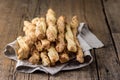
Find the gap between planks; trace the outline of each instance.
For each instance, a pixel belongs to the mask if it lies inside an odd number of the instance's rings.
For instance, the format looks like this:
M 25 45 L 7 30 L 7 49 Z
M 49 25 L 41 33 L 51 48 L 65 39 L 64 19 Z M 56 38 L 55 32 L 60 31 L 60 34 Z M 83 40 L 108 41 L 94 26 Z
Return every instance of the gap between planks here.
M 102 6 L 103 10 L 102 8 L 103 12 L 107 26 L 108 26 L 109 31 L 112 41 L 115 51 L 116 55 L 118 60 L 120 61 L 118 55 L 117 49 L 115 43 L 115 41 L 113 37 L 111 28 L 109 23 L 108 20 L 105 8 L 104 3 L 104 1 L 102 0 L 101 1 Z

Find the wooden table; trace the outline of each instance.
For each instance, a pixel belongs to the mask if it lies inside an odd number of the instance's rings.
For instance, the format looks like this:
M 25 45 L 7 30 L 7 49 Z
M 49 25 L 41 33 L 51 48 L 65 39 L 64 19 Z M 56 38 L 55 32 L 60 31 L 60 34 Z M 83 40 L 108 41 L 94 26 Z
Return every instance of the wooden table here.
M 0 53 L 1 51 L 0 58 L 0 80 L 92 80 L 120 80 L 120 0 L 0 0 Z M 63 15 L 67 17 L 67 21 L 69 21 L 73 15 L 77 15 L 79 18 L 80 22 L 85 22 L 89 25 L 91 30 L 105 45 L 105 47 L 99 49 L 95 49 L 91 51 L 92 55 L 94 56 L 94 60 L 93 63 L 88 66 L 81 69 L 79 69 L 71 71 L 60 72 L 57 74 L 53 76 L 42 72 L 38 72 L 33 74 L 17 73 L 19 72 L 14 73 L 15 66 L 15 62 L 7 58 L 2 54 L 5 46 L 7 43 L 11 42 L 17 38 L 17 36 L 22 35 L 24 34 L 22 30 L 23 26 L 23 21 L 26 20 L 30 20 L 35 17 L 37 16 L 41 16 L 45 17 L 46 12 L 48 8 L 52 8 L 56 12 L 57 16 Z

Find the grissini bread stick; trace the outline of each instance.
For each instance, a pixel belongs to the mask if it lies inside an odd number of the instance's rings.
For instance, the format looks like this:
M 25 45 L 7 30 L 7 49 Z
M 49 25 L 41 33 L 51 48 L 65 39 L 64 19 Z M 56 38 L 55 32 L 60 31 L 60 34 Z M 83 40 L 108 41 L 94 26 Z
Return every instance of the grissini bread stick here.
M 42 49 L 43 48 L 46 50 L 50 48 L 50 41 L 46 39 L 42 39 L 44 40 L 41 40 L 42 45 Z
M 47 55 L 46 51 L 44 51 L 40 53 L 40 58 L 41 56 L 43 66 L 50 66 L 50 60 Z
M 29 61 L 30 62 L 33 64 L 38 64 L 40 59 L 40 56 L 38 50 L 34 49 L 31 54 L 31 58 L 30 56 Z
M 40 19 L 41 18 L 37 17 L 33 19 L 32 19 L 31 23 L 34 25 L 36 25 Z
M 71 26 L 74 37 L 77 47 L 78 50 L 77 51 L 76 60 L 81 63 L 83 63 L 84 62 L 84 58 L 82 48 L 81 50 L 80 43 L 78 41 L 77 36 L 76 38 L 78 31 L 78 25 L 79 27 L 78 23 L 79 25 L 78 21 L 77 16 L 75 16 L 72 18 L 71 25 Z
M 65 17 L 61 16 L 58 18 L 57 24 L 58 30 L 58 35 L 56 48 L 57 52 L 62 52 L 63 51 L 65 47 L 65 41 L 64 40 L 65 36 L 64 38 L 65 26 Z
M 71 28 L 69 24 L 66 25 L 66 30 L 65 37 L 67 41 L 67 47 L 68 51 L 74 52 L 78 51 L 77 50 L 76 44 L 74 40 L 74 36 L 72 32 Z
M 47 39 L 52 42 L 54 42 L 57 38 L 57 29 L 55 24 L 56 22 L 55 12 L 51 9 L 50 8 L 47 12 L 46 16 L 46 20 L 48 27 L 46 33 Z
M 36 24 L 36 28 L 35 33 L 36 37 L 40 40 L 45 38 L 46 32 L 46 25 L 45 18 L 41 17 L 43 18 L 40 18 Z
M 20 48 L 18 49 L 17 58 L 21 60 L 23 59 L 27 59 L 29 56 L 29 47 L 25 42 L 23 38 L 24 37 L 19 36 L 17 39 L 18 44 Z
M 41 42 L 42 41 L 36 41 L 35 44 L 36 48 L 39 52 L 43 50 L 43 48 Z
M 60 57 L 59 61 L 62 63 L 68 62 L 70 59 L 68 54 L 65 50 L 63 53 L 59 54 L 59 59 Z
M 55 63 L 59 60 L 59 56 L 58 53 L 52 45 L 48 50 L 48 56 L 50 60 L 51 64 L 51 65 L 55 65 Z

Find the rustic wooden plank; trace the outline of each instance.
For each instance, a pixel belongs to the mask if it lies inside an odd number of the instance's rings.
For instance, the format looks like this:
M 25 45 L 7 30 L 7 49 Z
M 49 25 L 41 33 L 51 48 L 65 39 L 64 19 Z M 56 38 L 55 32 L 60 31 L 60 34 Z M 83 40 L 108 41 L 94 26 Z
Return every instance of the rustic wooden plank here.
M 112 33 L 113 39 L 115 40 L 115 44 L 117 51 L 117 55 L 119 60 L 118 64 L 120 64 L 120 33 Z M 117 59 L 117 61 L 118 61 L 118 60 Z M 120 74 L 119 73 L 119 75 L 120 75 Z
M 10 0 L 6 1 L 2 0 L 0 2 L 0 16 L 1 14 L 0 19 L 1 17 L 0 22 L 1 26 L 0 28 L 0 32 L 3 34 L 0 34 L 0 41 L 2 42 L 0 48 L 0 53 L 3 51 L 3 46 L 4 46 L 8 43 L 16 39 L 17 36 L 22 35 L 24 34 L 22 30 L 23 26 L 23 21 L 25 20 L 29 20 L 33 18 L 35 14 L 36 6 L 37 8 L 37 2 L 39 1 L 35 0 L 37 1 L 29 0 L 15 0 L 11 2 Z M 31 75 L 22 73 L 14 73 L 15 66 L 15 62 L 10 60 L 6 58 L 5 58 L 3 54 L 0 54 L 0 67 L 0 72 L 2 72 L 0 76 L 0 80 L 9 80 L 7 79 L 12 80 L 14 79 L 19 80 L 29 80 L 30 77 L 31 80 L 34 79 L 39 79 L 39 78 L 44 80 L 44 79 L 46 80 L 47 78 L 48 77 L 43 75 L 45 74 L 35 74 L 37 75 L 33 74 L 31 79 Z
M 115 33 L 118 32 L 116 33 L 120 32 L 120 18 L 119 20 L 120 16 L 120 12 L 119 14 L 120 10 L 120 0 L 102 0 L 103 2 L 103 4 L 105 11 L 106 16 L 111 29 L 112 33 Z
M 117 35 L 115 34 L 114 33 L 120 33 L 120 21 L 119 23 L 120 19 L 119 20 L 120 14 L 119 15 L 120 10 L 120 1 L 119 0 L 113 1 L 114 0 L 104 1 L 105 0 L 102 1 L 104 8 L 103 7 L 104 11 L 104 15 L 105 14 L 107 19 L 106 20 L 108 24 L 109 28 L 111 32 L 112 33 L 114 34 L 112 35 L 113 34 L 110 35 L 114 37 L 111 38 L 113 38 L 113 42 L 116 42 L 116 36 L 118 36 L 118 34 Z M 118 44 L 115 44 L 116 47 L 114 48 L 116 49 L 117 46 L 117 50 L 116 50 L 117 52 L 118 50 L 117 55 L 119 59 L 119 63 L 120 61 L 120 56 L 119 58 L 120 53 L 119 53 Z
M 54 8 L 58 16 L 59 15 L 65 15 L 63 16 L 67 17 L 67 21 L 70 22 L 70 21 L 72 17 L 72 16 L 77 15 L 80 21 L 81 22 L 85 21 L 83 12 L 84 14 L 83 7 L 84 9 L 83 1 L 81 0 L 71 1 L 73 0 L 65 0 L 57 1 L 57 0 L 54 2 L 52 2 L 51 6 Z M 98 78 L 96 67 L 95 58 L 93 62 L 91 65 L 90 65 L 84 68 L 70 71 L 59 72 L 59 73 L 53 76 L 49 76 L 51 77 L 48 79 L 53 80 L 59 80 L 63 79 L 64 80 L 69 80 L 67 79 L 72 80 L 80 80 L 78 79 L 85 80 L 92 80 L 90 79 L 95 80 L 99 79 Z M 55 5 L 57 5 L 57 8 L 55 8 Z
M 116 61 L 120 66 L 120 55 L 119 46 L 120 48 L 119 43 L 119 37 L 120 29 L 119 31 L 120 27 L 120 24 L 119 19 L 120 21 L 119 17 L 120 17 L 119 11 L 120 13 L 120 1 L 118 0 L 113 1 L 115 0 L 102 0 L 104 14 L 105 14 L 107 24 L 111 33 L 111 35 L 114 45 L 116 51 L 116 55 L 117 57 Z M 120 76 L 120 73 L 118 73 L 118 76 Z
M 119 75 L 120 77 L 120 71 L 119 73 L 120 67 L 120 66 L 117 61 L 118 61 L 118 60 L 115 50 L 114 45 L 112 41 L 111 34 L 110 36 L 111 32 L 110 34 L 109 29 L 106 22 L 104 12 L 101 10 L 103 10 L 103 6 L 101 5 L 101 1 L 99 0 L 92 0 L 90 1 L 88 0 L 84 2 L 86 3 L 85 8 L 86 6 L 85 10 L 85 14 L 88 24 L 89 22 L 90 28 L 97 36 L 99 38 L 104 42 L 105 46 L 104 48 L 98 49 L 95 50 L 97 61 L 98 65 L 97 63 L 98 68 L 99 78 L 101 80 L 118 80 L 120 79 Z
M 15 26 L 19 26 L 20 18 L 21 14 L 20 16 L 21 12 L 20 9 L 21 9 L 25 6 L 21 5 L 23 6 L 19 6 L 17 5 L 21 2 L 19 1 L 20 2 L 15 1 L 11 2 L 10 0 L 6 1 L 2 0 L 0 2 L 0 16 L 1 14 L 0 18 L 1 17 L 0 23 L 1 25 L 0 29 L 1 27 L 0 31 L 2 34 L 0 36 L 1 45 L 0 47 L 0 51 L 3 51 L 3 47 L 8 43 L 12 41 L 16 38 L 17 32 L 18 31 L 20 30 L 18 29 L 17 31 L 17 27 Z M 5 58 L 3 54 L 0 55 L 1 62 L 0 65 L 1 63 L 0 67 L 1 65 L 1 70 L 2 74 L 0 75 L 0 79 L 3 80 L 12 80 L 13 76 L 14 68 L 14 64 L 16 64 L 12 61 L 6 58 Z

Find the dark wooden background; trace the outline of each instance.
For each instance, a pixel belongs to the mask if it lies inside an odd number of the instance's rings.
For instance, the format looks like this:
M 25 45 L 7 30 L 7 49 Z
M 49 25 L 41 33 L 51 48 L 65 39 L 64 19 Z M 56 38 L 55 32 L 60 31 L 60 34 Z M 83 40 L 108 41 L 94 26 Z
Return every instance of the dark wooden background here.
M 0 54 L 0 80 L 120 80 L 120 0 L 0 0 Z M 48 8 L 52 8 L 56 13 L 58 18 L 61 14 L 62 15 L 66 16 L 68 21 L 70 20 L 73 15 L 77 15 L 79 18 L 80 22 L 87 22 L 90 27 L 91 30 L 105 45 L 106 46 L 100 49 L 96 49 L 91 51 L 93 56 L 94 56 L 94 60 L 93 63 L 88 66 L 81 69 L 79 69 L 71 71 L 60 72 L 57 74 L 53 76 L 42 72 L 38 72 L 33 74 L 29 74 L 14 72 L 15 66 L 15 62 L 7 58 L 2 54 L 5 46 L 8 43 L 16 39 L 18 35 L 22 35 L 24 34 L 22 30 L 23 26 L 23 21 L 26 20 L 30 20 L 35 17 L 38 16 L 45 16 L 46 12 Z

